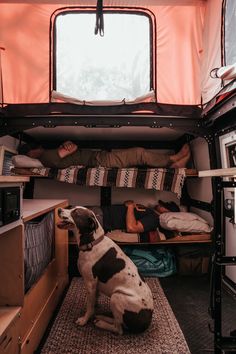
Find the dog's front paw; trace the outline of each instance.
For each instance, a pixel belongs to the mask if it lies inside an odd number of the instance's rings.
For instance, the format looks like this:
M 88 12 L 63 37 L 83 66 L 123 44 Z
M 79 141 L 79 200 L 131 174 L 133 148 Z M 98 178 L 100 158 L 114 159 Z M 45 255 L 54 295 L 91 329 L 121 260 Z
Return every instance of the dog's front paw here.
M 87 320 L 86 316 L 82 317 L 80 317 L 76 320 L 76 324 L 78 324 L 79 326 L 83 326 L 88 322 L 88 318 Z

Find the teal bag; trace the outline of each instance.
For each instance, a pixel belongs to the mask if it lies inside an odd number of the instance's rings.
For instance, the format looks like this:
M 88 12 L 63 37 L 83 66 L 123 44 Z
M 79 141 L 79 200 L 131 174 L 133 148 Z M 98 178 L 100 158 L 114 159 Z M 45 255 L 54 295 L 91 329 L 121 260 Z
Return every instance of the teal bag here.
M 167 248 L 157 248 L 157 247 L 150 249 L 133 248 L 133 247 L 126 246 L 123 250 L 131 259 L 137 267 L 139 271 L 143 276 L 150 277 L 166 277 L 175 274 L 177 270 L 176 265 L 176 260 L 173 251 Z

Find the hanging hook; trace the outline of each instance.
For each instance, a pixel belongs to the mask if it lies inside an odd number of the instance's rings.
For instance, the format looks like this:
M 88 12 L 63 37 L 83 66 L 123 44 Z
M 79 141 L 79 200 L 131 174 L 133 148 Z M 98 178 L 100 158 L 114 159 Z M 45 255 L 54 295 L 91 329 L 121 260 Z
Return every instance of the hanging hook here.
M 97 0 L 96 17 L 95 31 L 95 35 L 99 34 L 98 33 L 99 31 L 100 36 L 104 36 L 104 26 L 103 9 L 103 0 Z

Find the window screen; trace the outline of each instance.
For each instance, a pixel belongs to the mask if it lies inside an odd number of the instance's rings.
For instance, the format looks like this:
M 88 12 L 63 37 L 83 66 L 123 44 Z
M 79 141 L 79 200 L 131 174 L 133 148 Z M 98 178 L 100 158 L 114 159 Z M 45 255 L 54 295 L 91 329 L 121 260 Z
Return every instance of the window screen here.
M 132 100 L 149 92 L 152 87 L 150 75 L 151 69 L 151 58 L 150 21 L 148 16 L 140 14 L 114 13 L 104 13 L 104 30 L 105 32 L 103 37 L 94 34 L 95 20 L 95 13 L 64 13 L 57 16 L 55 23 L 55 43 L 54 52 L 55 56 L 54 67 L 54 90 L 66 95 L 85 101 L 106 100 L 110 101 L 127 99 Z
M 236 22 L 236 1 L 234 0 L 227 0 L 225 3 L 225 17 L 224 17 L 225 35 L 224 47 L 225 53 L 225 65 L 229 65 L 234 64 L 236 63 L 236 48 L 235 44 Z

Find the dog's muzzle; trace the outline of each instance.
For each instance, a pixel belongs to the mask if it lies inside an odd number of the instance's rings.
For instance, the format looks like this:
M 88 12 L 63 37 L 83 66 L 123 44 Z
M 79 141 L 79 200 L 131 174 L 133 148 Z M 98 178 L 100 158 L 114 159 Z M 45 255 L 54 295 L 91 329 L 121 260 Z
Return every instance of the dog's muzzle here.
M 62 220 L 60 221 L 56 224 L 58 228 L 63 229 L 70 229 L 74 228 L 74 224 L 70 222 L 67 220 Z
M 57 227 L 61 229 L 70 229 L 74 227 L 75 226 L 73 222 L 67 217 L 62 215 L 63 214 L 63 210 L 64 209 L 60 208 L 58 210 L 58 215 L 60 219 L 61 220 L 57 222 Z

